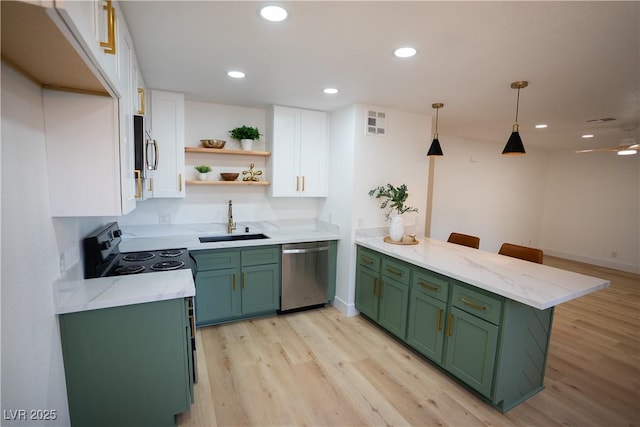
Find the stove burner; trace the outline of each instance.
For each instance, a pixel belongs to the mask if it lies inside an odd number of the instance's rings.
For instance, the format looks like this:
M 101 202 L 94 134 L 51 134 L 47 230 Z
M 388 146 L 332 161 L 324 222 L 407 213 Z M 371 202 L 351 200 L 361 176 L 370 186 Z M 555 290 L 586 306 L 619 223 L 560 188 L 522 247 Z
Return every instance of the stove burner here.
M 118 267 L 113 271 L 117 274 L 121 275 L 134 274 L 139 273 L 145 270 L 145 267 L 141 265 L 129 265 L 127 266 L 120 266 Z
M 172 270 L 179 269 L 185 265 L 185 263 L 180 261 L 164 261 L 153 264 L 150 268 L 155 271 L 167 271 Z
M 183 253 L 184 255 L 184 250 L 178 249 L 172 249 L 170 250 L 164 250 L 159 253 L 160 258 L 161 257 L 165 257 L 169 258 L 181 256 Z
M 136 253 L 131 253 L 125 254 L 122 256 L 122 260 L 126 261 L 130 261 L 139 262 L 148 260 L 154 258 L 155 256 L 153 253 L 149 252 L 138 252 Z

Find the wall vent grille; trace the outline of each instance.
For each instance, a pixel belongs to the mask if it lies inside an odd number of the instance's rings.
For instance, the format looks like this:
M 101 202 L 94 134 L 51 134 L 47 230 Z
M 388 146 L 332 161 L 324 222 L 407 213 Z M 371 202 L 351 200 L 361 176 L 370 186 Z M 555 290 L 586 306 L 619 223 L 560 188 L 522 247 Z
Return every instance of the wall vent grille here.
M 368 109 L 367 112 L 365 128 L 365 134 L 368 135 L 382 136 L 386 136 L 387 132 L 387 112 L 379 111 Z

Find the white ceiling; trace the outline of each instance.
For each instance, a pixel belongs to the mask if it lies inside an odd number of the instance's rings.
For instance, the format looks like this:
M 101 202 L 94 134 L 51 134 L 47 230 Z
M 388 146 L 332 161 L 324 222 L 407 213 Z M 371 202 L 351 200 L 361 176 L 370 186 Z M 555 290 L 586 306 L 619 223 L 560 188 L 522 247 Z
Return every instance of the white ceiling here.
M 330 111 L 355 103 L 391 108 L 428 115 L 436 115 L 430 104 L 441 102 L 446 104 L 439 114 L 439 137 L 446 155 L 447 134 L 506 143 L 514 121 L 517 91 L 510 88 L 511 81 L 529 80 L 529 87 L 520 91 L 519 124 L 525 146 L 552 149 L 577 149 L 619 145 L 623 139 L 640 138 L 640 2 L 550 2 L 354 1 L 280 2 L 291 13 L 287 20 L 276 24 L 260 19 L 257 8 L 265 2 L 241 1 L 121 1 L 147 87 L 184 92 L 189 99 L 260 108 L 275 104 Z M 396 59 L 391 51 L 406 44 L 418 48 L 418 55 L 409 59 Z M 233 69 L 246 72 L 246 79 L 236 80 L 226 77 L 226 72 Z M 330 86 L 341 90 L 337 95 L 325 95 L 321 89 Z M 607 123 L 587 123 L 587 119 L 617 118 Z M 534 130 L 535 123 L 548 123 L 546 130 Z M 579 137 L 584 133 L 596 134 L 588 141 Z

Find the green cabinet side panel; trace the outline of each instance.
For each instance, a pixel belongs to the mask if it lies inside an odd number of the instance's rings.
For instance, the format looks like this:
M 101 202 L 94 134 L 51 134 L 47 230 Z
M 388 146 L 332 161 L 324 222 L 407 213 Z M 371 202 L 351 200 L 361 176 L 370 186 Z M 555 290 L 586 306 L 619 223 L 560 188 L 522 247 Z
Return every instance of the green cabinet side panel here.
M 501 330 L 501 345 L 499 350 L 495 383 L 494 401 L 505 412 L 544 388 L 543 384 L 552 326 L 553 316 L 553 307 L 546 310 L 540 310 L 512 301 L 507 300 L 505 314 Z
M 175 424 L 175 415 L 188 409 L 191 402 L 188 351 L 190 347 L 187 332 L 186 302 L 182 299 L 163 301 L 59 315 L 59 318 L 71 423 L 75 426 L 158 426 Z
M 242 270 L 242 314 L 249 315 L 276 311 L 279 307 L 279 299 L 280 269 L 278 264 L 267 264 L 244 267 Z
M 358 264 L 356 274 L 356 286 L 355 305 L 358 310 L 372 319 L 376 321 L 378 314 L 378 297 L 375 292 L 378 284 L 378 273 Z
M 379 297 L 378 323 L 390 332 L 404 340 L 406 336 L 407 317 L 409 297 L 409 286 L 397 281 L 385 278 L 383 282 L 380 282 L 378 291 Z
M 444 331 L 446 311 L 447 307 L 446 303 L 434 298 L 427 294 L 416 289 L 410 289 L 410 296 L 407 339 L 407 343 L 419 352 L 433 361 L 440 365 L 442 364 L 444 337 Z
M 448 371 L 485 396 L 490 397 L 492 388 L 499 327 L 467 313 L 453 306 L 450 311 L 452 315 L 449 321 L 453 322 L 451 326 L 447 325 L 447 328 L 451 327 L 451 334 L 448 338 L 446 346 L 445 367 Z
M 240 271 L 235 268 L 230 269 L 216 270 L 198 272 L 195 281 L 196 289 L 195 306 L 196 324 L 199 326 L 213 323 L 218 320 L 240 315 L 241 311 L 240 276 Z

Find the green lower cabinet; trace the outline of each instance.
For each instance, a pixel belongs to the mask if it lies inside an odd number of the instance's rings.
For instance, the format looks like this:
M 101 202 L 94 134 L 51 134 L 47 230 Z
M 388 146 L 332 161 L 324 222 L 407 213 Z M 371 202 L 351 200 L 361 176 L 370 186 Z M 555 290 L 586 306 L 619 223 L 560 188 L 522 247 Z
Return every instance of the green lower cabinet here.
M 280 246 L 268 246 L 253 249 L 209 250 L 192 251 L 191 253 L 197 264 L 195 308 L 196 326 L 204 326 L 254 316 L 276 312 L 279 308 L 280 282 Z
M 195 302 L 196 322 L 199 327 L 202 324 L 209 324 L 222 319 L 225 319 L 240 315 L 242 311 L 240 294 L 238 288 L 240 273 L 239 269 L 224 269 L 199 272 L 196 276 L 195 284 L 197 288 Z
M 445 313 L 447 308 L 447 304 L 432 297 L 416 289 L 412 289 L 410 298 L 409 309 L 408 324 L 407 343 L 422 354 L 437 363 L 442 364 L 444 340 L 444 331 Z
M 241 299 L 241 313 L 244 315 L 249 315 L 274 311 L 279 310 L 279 299 L 280 267 L 277 263 L 262 265 L 243 267 L 242 272 L 242 283 L 241 288 L 242 292 Z
M 407 319 L 407 314 L 409 298 L 409 287 L 394 280 L 385 277 L 379 287 L 379 302 L 378 323 L 387 330 L 400 338 L 404 339 L 406 335 Z
M 176 426 L 175 415 L 188 410 L 192 401 L 193 374 L 190 354 L 191 348 L 187 303 L 184 299 L 175 299 L 59 315 L 60 329 L 70 416 L 71 426 Z
M 377 319 L 378 315 L 378 307 L 379 299 L 377 295 L 378 273 L 360 265 L 358 265 L 356 275 L 356 287 L 355 304 L 357 309 L 362 313 L 372 319 Z
M 476 317 L 453 306 L 448 317 L 446 355 L 444 367 L 451 373 L 485 396 L 490 398 L 493 382 L 496 357 L 499 327 Z

